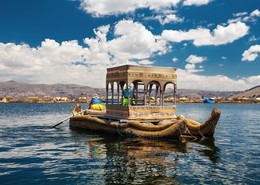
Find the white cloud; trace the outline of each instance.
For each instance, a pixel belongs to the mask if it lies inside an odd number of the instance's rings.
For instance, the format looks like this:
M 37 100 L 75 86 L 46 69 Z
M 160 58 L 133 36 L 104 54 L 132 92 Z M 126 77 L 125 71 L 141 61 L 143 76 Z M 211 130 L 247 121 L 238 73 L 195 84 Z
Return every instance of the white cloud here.
M 237 18 L 230 19 L 228 20 L 228 24 L 239 22 L 244 22 L 245 20 L 244 21 L 242 17 L 235 17 Z M 247 16 L 247 18 L 248 18 L 248 17 Z
M 241 12 L 233 14 L 235 17 L 239 17 L 244 16 L 248 14 L 247 12 Z
M 162 33 L 162 38 L 169 41 L 174 42 L 180 42 L 185 41 L 192 40 L 194 45 L 198 46 L 211 45 L 221 45 L 229 43 L 231 43 L 236 40 L 243 37 L 244 36 L 248 33 L 249 27 L 245 23 L 239 22 L 235 22 L 237 23 L 232 23 L 225 27 L 221 25 L 218 25 L 211 33 L 209 29 L 202 28 L 192 29 L 188 31 L 165 30 Z
M 149 57 L 152 55 L 156 54 L 156 53 L 160 55 L 166 53 L 168 50 L 167 46 L 167 42 L 164 40 L 158 40 L 156 36 L 154 35 L 141 24 L 136 22 L 134 22 L 131 20 L 123 20 L 118 23 L 115 27 L 115 32 L 114 32 L 117 37 L 109 42 L 110 53 L 111 53 L 117 58 L 123 61 L 133 59 L 144 59 Z
M 148 60 L 142 60 L 138 62 L 138 64 L 143 65 L 151 65 L 155 62 Z
M 107 40 L 107 35 L 110 29 L 110 25 L 101 26 L 94 30 L 95 36 L 94 38 L 85 38 L 84 42 L 87 46 L 80 46 L 76 40 L 66 41 L 59 43 L 54 40 L 47 39 L 41 43 L 41 45 L 36 48 L 32 48 L 28 45 L 24 44 L 17 45 L 12 43 L 5 44 L 0 42 L 0 68 L 1 72 L 0 77 L 1 81 L 11 80 L 26 79 L 27 82 L 54 83 L 71 83 L 82 84 L 97 87 L 104 87 L 106 68 L 117 65 L 128 64 L 133 64 L 150 65 L 154 62 L 148 60 L 152 56 L 159 55 L 168 51 L 168 49 L 166 41 L 161 41 L 141 24 L 129 20 L 127 21 L 120 21 L 115 26 L 114 32 L 115 38 L 111 40 Z
M 249 38 L 249 42 L 251 42 L 258 41 L 260 38 L 256 38 L 254 35 Z
M 247 78 L 242 78 L 242 80 L 246 81 L 249 85 L 250 86 L 246 89 L 253 87 L 257 85 L 259 85 L 260 79 L 260 75 L 256 75 L 258 76 L 251 76 Z
M 203 71 L 203 66 L 199 66 L 199 69 L 196 69 L 196 64 L 204 62 L 204 61 L 208 59 L 206 57 L 202 57 L 194 55 L 190 55 L 186 60 L 188 64 L 185 65 L 185 69 L 191 73 L 193 73 Z
M 255 10 L 252 12 L 251 12 L 250 16 L 255 17 L 253 16 L 260 17 L 260 11 L 257 9 Z
M 179 59 L 175 57 L 173 58 L 172 59 L 172 60 L 174 63 L 178 61 Z
M 98 17 L 108 15 L 115 15 L 124 14 L 128 13 L 133 12 L 137 9 L 147 8 L 151 10 L 160 11 L 164 9 L 168 9 L 177 5 L 181 0 L 151 0 L 108 0 L 81 0 L 81 7 L 84 11 L 93 15 L 94 16 Z
M 181 18 L 177 16 L 176 11 L 170 10 L 165 10 L 162 12 L 157 12 L 157 14 L 152 16 L 146 16 L 142 15 L 142 20 L 158 20 L 162 25 L 172 23 L 176 23 L 183 22 L 184 20 L 184 18 Z
M 108 25 L 104 26 L 99 27 L 96 31 L 95 29 L 94 32 L 96 36 L 95 38 L 86 38 L 84 39 L 84 43 L 88 45 L 88 48 L 86 48 L 86 52 L 84 53 L 82 57 L 81 62 L 87 65 L 93 65 L 100 64 L 100 61 L 102 61 L 103 65 L 108 65 L 110 62 L 109 47 L 108 43 L 107 42 L 107 34 L 109 30 L 110 26 Z
M 256 76 L 253 76 L 245 78 L 240 78 L 236 80 L 235 80 L 223 75 L 209 76 L 198 75 L 190 72 L 186 70 L 178 69 L 177 68 L 178 82 L 178 88 L 181 89 L 197 89 L 206 90 L 227 91 L 242 91 L 253 87 L 259 85 L 260 77 L 260 75 Z
M 108 54 L 105 55 L 107 48 L 103 48 L 106 43 L 97 37 L 90 42 L 88 47 L 83 47 L 78 45 L 77 41 L 68 41 L 60 43 L 50 39 L 46 39 L 38 48 L 32 48 L 28 45 L 24 44 L 18 45 L 11 43 L 0 43 L 0 77 L 1 81 L 14 80 L 24 81 L 38 83 L 47 83 L 51 84 L 56 83 L 72 83 L 92 86 L 93 87 L 104 87 L 105 80 L 106 68 L 115 65 L 124 64 L 119 62 L 115 64 Z M 179 69 L 177 70 L 178 78 L 178 87 L 181 88 L 197 89 L 212 90 L 243 90 L 248 89 L 259 84 L 260 79 L 260 75 L 234 80 L 222 75 L 210 76 L 197 75 L 188 70 Z M 191 59 L 197 57 L 190 57 L 189 61 L 192 61 L 190 69 L 195 69 L 192 65 L 197 65 L 199 60 Z M 144 59 L 138 62 L 142 64 L 149 65 L 153 62 L 151 61 Z M 100 55 L 94 51 L 102 51 Z M 98 49 L 98 47 L 102 48 L 104 49 Z
M 55 41 L 50 39 L 46 39 L 38 48 L 30 48 L 27 44 L 18 45 L 11 43 L 4 44 L 0 42 L 0 63 L 3 68 L 4 65 L 4 73 L 1 72 L 1 80 L 7 80 L 26 79 L 26 81 L 48 83 L 54 83 L 79 82 L 80 79 L 87 75 L 79 76 L 78 71 L 84 69 L 79 69 L 81 66 L 75 66 L 71 65 L 71 62 L 80 59 L 81 54 L 85 52 L 83 48 L 78 45 L 77 41 L 65 41 L 60 44 Z
M 206 57 L 202 57 L 194 55 L 190 55 L 186 60 L 188 63 L 195 64 L 203 62 L 207 59 Z
M 162 25 L 167 24 L 173 22 L 173 23 L 182 22 L 185 20 L 182 18 L 177 17 L 176 14 L 167 14 L 169 15 L 162 16 L 158 16 L 156 17 Z
M 226 60 L 227 58 L 228 57 L 222 56 L 221 59 Z
M 140 23 L 129 20 L 125 20 L 117 22 L 114 27 L 107 25 L 99 27 L 94 30 L 95 36 L 91 38 L 84 39 L 85 46 L 80 46 L 76 40 L 60 42 L 50 39 L 44 40 L 41 45 L 35 48 L 26 44 L 0 43 L 0 81 L 15 80 L 38 83 L 72 83 L 92 86 L 93 87 L 105 87 L 106 68 L 118 65 L 129 64 L 151 65 L 154 61 L 148 60 L 153 56 L 168 52 L 170 48 L 167 44 L 166 40 L 159 40 L 162 38 L 153 34 Z M 244 90 L 259 85 L 260 76 L 253 76 L 245 78 L 241 78 L 234 80 L 222 75 L 214 76 L 202 76 L 193 73 L 203 70 L 203 66 L 197 66 L 205 61 L 207 57 L 192 55 L 187 58 L 186 70 L 178 69 L 178 80 L 180 88 L 187 88 L 213 90 Z M 203 40 L 203 38 L 199 38 L 201 35 L 200 29 L 209 33 L 209 37 L 217 37 L 207 29 L 199 28 L 192 34 L 191 30 L 186 33 L 189 41 L 197 39 Z M 250 47 L 248 51 L 250 53 L 258 52 Z M 109 40 L 108 33 L 114 36 L 113 40 Z M 179 60 L 175 56 L 172 60 L 172 62 Z
M 198 6 L 205 5 L 211 2 L 211 0 L 184 0 L 183 5 L 188 6 L 192 6 L 193 5 Z
M 194 72 L 195 68 L 195 64 L 189 63 L 190 64 L 186 64 L 185 67 L 186 70 Z
M 258 53 L 260 53 L 260 45 L 254 45 L 252 46 L 247 50 L 244 51 L 242 55 L 242 61 L 253 61 L 258 57 Z
M 257 8 L 256 10 L 252 11 L 249 16 L 247 12 L 241 12 L 234 14 L 233 14 L 235 18 L 228 20 L 229 25 L 230 23 L 243 22 L 256 22 L 257 19 L 255 18 L 260 17 L 260 12 Z

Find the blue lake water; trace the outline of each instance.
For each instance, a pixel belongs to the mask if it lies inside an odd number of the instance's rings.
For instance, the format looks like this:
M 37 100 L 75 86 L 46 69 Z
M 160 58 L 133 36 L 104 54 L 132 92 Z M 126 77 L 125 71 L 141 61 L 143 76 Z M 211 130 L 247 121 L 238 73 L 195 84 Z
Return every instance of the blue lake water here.
M 50 127 L 68 116 L 74 105 L 70 103 L 45 103 L 0 103 L 0 184 L 96 184 L 150 184 L 232 184 L 260 184 L 260 104 L 177 104 L 177 115 L 181 114 L 201 122 L 207 119 L 214 106 L 220 109 L 222 114 L 217 126 L 214 139 L 207 139 L 185 142 L 170 140 L 151 140 L 139 138 L 122 138 L 118 136 L 106 136 L 91 132 L 81 132 L 69 130 L 68 120 L 54 129 Z

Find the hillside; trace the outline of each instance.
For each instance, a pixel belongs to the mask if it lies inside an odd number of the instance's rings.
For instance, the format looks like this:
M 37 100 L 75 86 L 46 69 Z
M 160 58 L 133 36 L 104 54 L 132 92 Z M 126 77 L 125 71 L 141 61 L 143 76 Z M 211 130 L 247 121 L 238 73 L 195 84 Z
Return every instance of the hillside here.
M 91 97 L 94 92 L 99 92 L 101 96 L 105 96 L 105 88 L 93 88 L 88 86 L 84 86 L 73 84 L 50 84 L 52 85 L 44 84 L 34 84 L 12 81 L 8 81 L 6 82 L 0 82 L 0 98 L 2 97 L 23 98 L 36 96 L 40 98 L 43 97 L 62 97 L 75 98 L 87 96 L 85 97 Z M 177 98 L 184 97 L 198 99 L 205 97 L 217 97 L 230 98 L 228 97 L 235 98 L 242 98 L 244 97 L 249 98 L 260 97 L 260 86 L 257 86 L 242 92 L 236 91 L 208 91 L 200 90 L 182 89 L 178 89 L 176 94 Z M 165 94 L 165 98 L 172 96 L 172 89 L 167 89 Z
M 231 98 L 259 98 L 260 96 L 260 85 L 258 86 L 256 86 L 252 88 L 239 93 L 237 93 L 231 96 Z
M 103 89 L 96 89 L 91 87 L 78 85 L 74 84 L 54 84 L 50 85 L 46 84 L 32 84 L 20 82 L 12 81 L 6 81 L 8 82 L 4 82 L 0 83 L 0 97 L 5 97 L 22 98 L 35 96 L 40 97 L 44 97 L 48 96 L 53 97 L 66 97 L 70 98 L 86 96 L 92 96 L 92 94 L 96 91 L 100 92 L 100 94 L 105 94 L 105 90 Z
M 177 92 L 176 97 L 178 98 L 185 97 L 193 99 L 200 99 L 204 97 L 220 97 L 227 98 L 237 93 L 240 93 L 237 91 L 209 91 L 201 90 L 183 89 L 178 89 Z M 165 97 L 167 98 L 168 96 L 172 96 L 172 89 L 167 89 Z

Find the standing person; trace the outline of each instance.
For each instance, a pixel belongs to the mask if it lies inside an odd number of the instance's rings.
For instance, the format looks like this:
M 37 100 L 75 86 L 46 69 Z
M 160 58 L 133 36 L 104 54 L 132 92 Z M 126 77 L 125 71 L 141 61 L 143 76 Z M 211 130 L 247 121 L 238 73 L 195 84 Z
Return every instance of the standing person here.
M 101 103 L 101 101 L 99 96 L 98 93 L 95 93 L 92 98 L 89 104 L 89 109 L 96 110 L 105 110 L 104 104 L 103 106 Z
M 124 95 L 123 102 L 123 106 L 128 106 L 129 99 L 130 97 L 130 101 L 132 99 L 133 95 L 133 84 L 132 86 L 131 84 L 130 89 L 129 91 L 126 87 L 123 91 L 123 97 Z M 132 105 L 132 102 L 131 103 Z

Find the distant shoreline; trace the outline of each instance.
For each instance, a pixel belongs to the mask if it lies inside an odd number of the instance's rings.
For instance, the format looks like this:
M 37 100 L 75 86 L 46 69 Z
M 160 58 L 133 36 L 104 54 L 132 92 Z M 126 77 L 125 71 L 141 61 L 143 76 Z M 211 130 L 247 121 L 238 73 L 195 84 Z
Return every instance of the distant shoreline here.
M 88 100 L 75 100 L 57 101 L 52 101 L 54 100 L 48 101 L 38 100 L 34 99 L 34 100 L 27 99 L 23 100 L 19 99 L 14 99 L 10 100 L 0 101 L 0 103 L 87 103 L 90 101 Z M 260 103 L 260 99 L 255 98 L 249 99 L 251 98 L 238 98 L 236 99 L 229 99 L 223 100 L 219 99 L 214 101 L 213 103 L 205 103 L 206 104 L 212 104 L 229 103 L 243 104 L 252 103 Z M 177 98 L 176 103 L 204 103 L 202 99 L 189 99 L 181 100 L 183 99 L 178 99 Z M 167 99 L 166 98 L 165 103 L 171 103 L 173 102 L 172 99 Z M 106 102 L 104 101 L 103 101 L 104 103 Z

